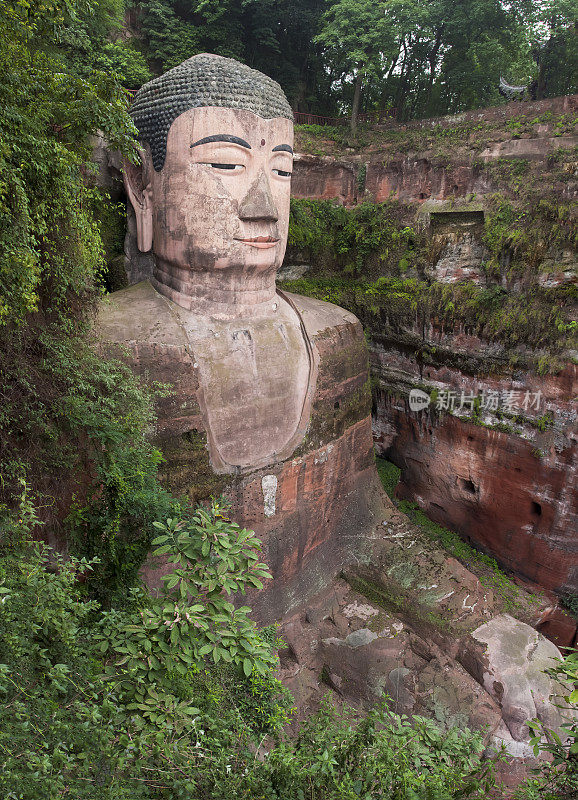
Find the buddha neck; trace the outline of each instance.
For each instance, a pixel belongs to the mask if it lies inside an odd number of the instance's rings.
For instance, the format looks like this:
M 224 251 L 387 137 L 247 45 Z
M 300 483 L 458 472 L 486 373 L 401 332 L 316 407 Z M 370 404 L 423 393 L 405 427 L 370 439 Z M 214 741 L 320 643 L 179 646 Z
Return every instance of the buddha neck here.
M 245 318 L 270 312 L 271 304 L 277 302 L 275 278 L 276 270 L 264 272 L 220 269 L 211 271 L 200 271 L 181 268 L 163 261 L 156 256 L 154 274 L 151 281 L 157 291 L 182 308 L 203 316 L 225 319 Z

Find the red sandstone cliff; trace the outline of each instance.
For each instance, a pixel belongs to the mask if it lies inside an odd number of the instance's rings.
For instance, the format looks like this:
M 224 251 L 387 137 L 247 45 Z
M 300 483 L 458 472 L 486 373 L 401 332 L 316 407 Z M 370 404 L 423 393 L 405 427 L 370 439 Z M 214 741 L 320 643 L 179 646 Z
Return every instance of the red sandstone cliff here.
M 561 353 L 552 367 L 549 348 L 521 346 L 511 349 L 496 336 L 490 340 L 473 334 L 466 326 L 446 329 L 434 318 L 401 325 L 385 311 L 370 313 L 354 306 L 370 337 L 371 364 L 374 386 L 374 434 L 377 451 L 402 468 L 398 496 L 416 501 L 431 518 L 455 530 L 491 554 L 518 575 L 562 594 L 578 594 L 578 547 L 577 424 L 578 370 L 574 351 Z M 420 230 L 435 254 L 425 278 L 445 284 L 501 285 L 514 294 L 521 286 L 530 293 L 533 287 L 564 289 L 566 298 L 576 296 L 578 259 L 574 245 L 537 253 L 540 260 L 515 276 L 508 269 L 511 253 L 504 253 L 501 275 L 489 276 L 485 264 L 489 256 L 484 237 L 484 215 L 496 193 L 521 206 L 527 186 L 575 209 L 578 196 L 577 127 L 578 95 L 537 103 L 517 103 L 440 120 L 425 120 L 375 131 L 358 152 L 345 150 L 330 139 L 317 138 L 314 149 L 305 133 L 295 169 L 294 194 L 301 198 L 333 199 L 342 204 L 399 200 L 409 209 L 404 222 Z M 508 408 L 503 415 L 466 408 L 462 414 L 436 410 L 434 402 L 427 411 L 409 411 L 408 392 L 418 386 L 427 392 L 485 395 L 493 391 L 502 398 L 513 397 L 522 405 L 529 394 L 535 401 L 529 408 Z M 576 319 L 576 305 L 566 304 L 567 319 Z M 307 148 L 324 152 L 324 156 L 307 154 Z M 314 263 L 307 275 L 320 273 Z

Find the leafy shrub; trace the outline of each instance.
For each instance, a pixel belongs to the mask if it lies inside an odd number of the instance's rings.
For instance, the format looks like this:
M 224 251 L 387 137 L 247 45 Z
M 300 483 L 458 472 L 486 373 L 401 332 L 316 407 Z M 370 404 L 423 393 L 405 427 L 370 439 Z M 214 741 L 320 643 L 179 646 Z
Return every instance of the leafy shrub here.
M 136 612 L 126 616 L 126 622 L 119 624 L 119 615 L 115 612 L 103 616 L 101 650 L 117 655 L 108 670 L 111 677 L 117 679 L 119 674 L 123 698 L 134 719 L 138 717 L 141 727 L 146 721 L 162 723 L 163 730 L 167 730 L 169 714 L 177 716 L 182 727 L 184 715 L 199 714 L 198 709 L 190 710 L 187 698 L 180 700 L 166 683 L 167 674 L 183 680 L 207 656 L 216 665 L 220 661 L 237 666 L 248 678 L 254 670 L 264 676 L 277 664 L 271 645 L 260 636 L 255 625 L 248 617 L 250 610 L 247 606 L 237 608 L 226 598 L 233 593 L 244 592 L 247 585 L 262 588 L 261 578 L 271 577 L 266 566 L 258 561 L 257 548 L 261 545 L 252 532 L 241 528 L 223 516 L 223 508 L 214 502 L 209 510 L 198 508 L 191 519 L 168 519 L 166 523 L 154 523 L 164 534 L 154 540 L 153 557 L 166 556 L 169 572 L 163 578 L 164 587 L 158 598 L 149 598 L 148 603 Z
M 64 559 L 42 544 L 27 539 L 36 526 L 35 511 L 25 497 L 17 517 L 1 521 L 16 534 L 0 556 L 0 796 L 16 800 L 49 800 L 67 796 L 105 800 L 176 797 L 194 800 L 211 796 L 218 781 L 225 781 L 232 762 L 242 784 L 253 767 L 255 746 L 265 734 L 273 732 L 288 720 L 292 699 L 273 674 L 275 639 L 266 631 L 261 634 L 242 609 L 238 617 L 225 607 L 219 615 L 216 597 L 225 581 L 256 582 L 263 569 L 254 556 L 254 538 L 213 513 L 199 511 L 189 526 L 189 540 L 167 553 L 178 561 L 184 548 L 191 550 L 190 531 L 199 525 L 199 557 L 207 535 L 212 547 L 200 576 L 192 563 L 184 579 L 200 588 L 196 598 L 205 600 L 205 616 L 178 591 L 178 600 L 169 589 L 160 599 L 135 590 L 129 607 L 101 612 L 96 602 L 86 600 L 82 580 L 94 565 L 84 560 Z M 209 662 L 197 651 L 207 639 L 207 630 L 218 630 L 221 642 L 227 638 L 222 616 L 231 616 L 242 663 L 213 664 L 223 653 L 212 652 Z M 212 537 L 220 538 L 215 547 L 239 546 L 232 572 L 221 572 Z M 231 639 L 226 656 L 235 648 Z
M 54 534 L 67 532 L 71 544 L 80 556 L 100 559 L 89 579 L 101 601 L 119 588 L 124 592 L 131 585 L 149 546 L 153 530 L 152 522 L 170 514 L 176 501 L 159 487 L 155 476 L 162 454 L 150 443 L 149 436 L 154 423 L 153 395 L 144 388 L 128 367 L 116 360 L 103 358 L 82 334 L 64 335 L 59 325 L 39 326 L 25 324 L 4 332 L 0 366 L 3 402 L 0 408 L 0 472 L 2 476 L 0 498 L 8 507 L 14 503 L 22 479 L 32 486 L 40 512 Z M 70 521 L 63 532 L 62 521 L 67 515 Z
M 385 702 L 369 713 L 365 719 L 355 724 L 353 716 L 345 712 L 339 716 L 326 701 L 319 713 L 305 723 L 296 740 L 283 743 L 269 753 L 265 766 L 276 793 L 273 797 L 290 797 L 303 800 L 345 800 L 383 798 L 389 800 L 447 800 L 458 797 L 481 798 L 492 784 L 491 763 L 480 769 L 479 756 L 483 749 L 482 735 L 454 729 L 444 733 L 433 721 L 420 717 L 409 718 L 392 713 Z
M 0 323 L 22 320 L 28 312 L 48 307 L 68 316 L 71 294 L 86 298 L 103 263 L 102 243 L 90 209 L 93 192 L 83 179 L 90 153 L 89 135 L 101 130 L 111 144 L 128 156 L 134 152 L 134 128 L 126 111 L 125 94 L 117 80 L 104 72 L 92 71 L 82 78 L 70 68 L 62 51 L 55 48 L 56 39 L 67 36 L 80 20 L 91 16 L 81 0 L 70 2 L 58 1 L 49 5 L 38 3 L 0 3 L 0 123 L 3 133 L 3 144 L 0 154 Z
M 528 725 L 533 735 L 530 742 L 534 747 L 536 757 L 540 752 L 550 754 L 551 761 L 541 767 L 539 777 L 528 780 L 525 786 L 519 791 L 518 796 L 524 800 L 572 800 L 578 796 L 578 724 L 576 717 L 578 710 L 578 650 L 573 650 L 545 673 L 561 683 L 565 688 L 565 692 L 558 704 L 566 713 L 566 722 L 562 724 L 560 735 L 549 729 L 536 719 Z
M 0 553 L 0 795 L 8 800 L 53 800 L 68 797 L 104 800 L 210 800 L 279 800 L 287 798 L 392 798 L 402 800 L 483 796 L 491 781 L 490 765 L 479 766 L 482 737 L 465 731 L 442 732 L 432 721 L 393 715 L 384 703 L 360 723 L 347 711 L 337 714 L 326 701 L 319 712 L 304 723 L 297 738 L 278 738 L 291 713 L 292 698 L 274 676 L 276 636 L 273 630 L 258 630 L 244 609 L 233 611 L 219 591 L 258 582 L 266 571 L 256 558 L 256 539 L 225 518 L 219 505 L 199 510 L 189 519 L 167 521 L 159 549 L 175 568 L 159 597 L 135 590 L 124 607 L 102 612 L 95 601 L 87 600 L 83 579 L 95 565 L 83 560 L 61 558 L 45 545 L 28 541 L 37 523 L 35 509 L 25 494 L 17 517 L 1 521 L 15 534 Z M 265 751 L 258 759 L 256 752 L 267 736 Z
M 71 789 L 75 798 L 95 797 L 94 786 L 103 799 L 127 796 L 121 792 L 112 795 L 111 780 L 121 765 L 124 749 L 116 746 L 115 701 L 101 679 L 101 667 L 83 629 L 96 607 L 96 602 L 80 602 L 77 579 L 89 566 L 85 561 L 63 560 L 42 544 L 27 544 L 20 552 L 4 553 L 0 561 L 0 717 L 0 793 L 1 797 L 41 800 L 63 797 Z

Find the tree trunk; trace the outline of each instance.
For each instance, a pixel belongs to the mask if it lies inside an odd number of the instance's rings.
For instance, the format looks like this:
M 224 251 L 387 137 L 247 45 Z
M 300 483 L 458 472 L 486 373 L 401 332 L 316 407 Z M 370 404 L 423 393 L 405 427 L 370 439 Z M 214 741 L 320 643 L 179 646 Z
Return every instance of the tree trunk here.
M 437 29 L 435 42 L 431 52 L 430 53 L 428 59 L 430 67 L 430 73 L 427 93 L 426 108 L 431 112 L 431 101 L 435 76 L 435 70 L 437 65 L 437 61 L 442 39 L 442 35 L 445 25 L 444 25 Z
M 402 39 L 403 57 L 402 63 L 400 71 L 400 76 L 396 93 L 395 103 L 397 111 L 396 115 L 396 119 L 401 120 L 403 113 L 403 108 L 405 99 L 404 95 L 406 83 L 406 67 L 408 59 L 408 53 L 406 44 L 404 39 Z
M 352 135 L 356 134 L 359 109 L 361 95 L 362 81 L 362 69 L 358 68 L 355 81 L 353 102 L 350 123 L 350 128 Z

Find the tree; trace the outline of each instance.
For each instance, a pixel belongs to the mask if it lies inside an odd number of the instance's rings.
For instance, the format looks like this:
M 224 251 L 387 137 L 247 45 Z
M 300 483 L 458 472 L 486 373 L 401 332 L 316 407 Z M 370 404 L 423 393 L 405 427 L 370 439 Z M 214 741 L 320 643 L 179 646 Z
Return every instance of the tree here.
M 262 71 L 279 81 L 295 108 L 326 101 L 330 94 L 330 82 L 321 62 L 320 47 L 312 40 L 319 29 L 322 12 L 325 5 L 324 0 L 243 0 L 239 2 L 224 0 L 184 3 L 177 0 L 148 0 L 132 5 L 136 34 L 154 72 L 161 73 L 199 52 L 211 52 L 238 59 L 252 67 Z
M 534 52 L 538 66 L 538 74 L 536 82 L 536 99 L 574 93 L 578 90 L 578 0 L 548 0 L 534 9 L 532 35 Z
M 525 30 L 522 0 L 507 4 L 499 0 L 465 0 L 458 4 L 443 0 L 424 3 L 413 0 L 384 0 L 380 3 L 372 3 L 367 0 L 340 0 L 329 8 L 325 16 L 323 29 L 316 39 L 323 44 L 326 63 L 340 66 L 340 81 L 334 85 L 344 98 L 349 85 L 354 84 L 353 123 L 363 94 L 366 109 L 394 104 L 400 118 L 447 113 L 499 101 L 498 86 L 500 74 L 508 74 L 512 65 L 527 78 L 531 69 L 530 51 Z
M 315 39 L 327 48 L 326 55 L 329 60 L 340 64 L 342 81 L 353 78 L 354 89 L 351 107 L 350 126 L 352 133 L 356 132 L 362 89 L 369 77 L 381 75 L 383 65 L 393 52 L 395 45 L 395 31 L 388 14 L 388 4 L 386 0 L 340 0 L 324 14 L 323 27 Z

